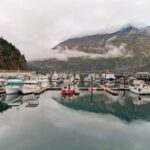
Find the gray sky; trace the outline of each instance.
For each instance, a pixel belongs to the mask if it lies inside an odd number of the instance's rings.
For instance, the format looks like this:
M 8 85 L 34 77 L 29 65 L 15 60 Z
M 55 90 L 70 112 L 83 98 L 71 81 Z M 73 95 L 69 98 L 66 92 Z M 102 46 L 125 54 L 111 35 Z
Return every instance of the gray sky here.
M 52 53 L 51 48 L 60 42 L 66 39 L 71 37 L 89 34 L 96 33 L 106 32 L 106 31 L 110 32 L 117 29 L 124 25 L 130 23 L 139 26 L 145 26 L 150 25 L 150 1 L 148 0 L 1 0 L 0 5 L 0 35 L 14 44 L 18 47 L 28 60 L 31 60 L 41 58 L 48 58 Z

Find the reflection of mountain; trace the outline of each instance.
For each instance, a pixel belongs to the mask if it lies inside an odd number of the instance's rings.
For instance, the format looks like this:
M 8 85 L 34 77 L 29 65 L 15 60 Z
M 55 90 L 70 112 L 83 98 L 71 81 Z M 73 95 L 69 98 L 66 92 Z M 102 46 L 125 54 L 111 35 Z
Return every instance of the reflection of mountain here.
M 111 114 L 123 120 L 125 120 L 129 122 L 140 119 L 150 121 L 150 103 L 142 103 L 142 99 L 141 101 L 141 105 L 138 105 L 134 104 L 135 97 L 134 99 L 130 94 L 129 96 L 128 92 L 125 98 L 121 97 L 118 97 L 118 100 L 115 100 L 115 101 L 106 95 L 104 94 L 100 94 L 94 95 L 92 104 L 90 95 L 86 95 L 82 97 L 78 97 L 78 98 L 73 100 L 69 103 L 63 102 L 65 101 L 59 102 L 62 104 L 73 109 L 87 111 L 97 113 L 107 114 Z M 149 98 L 150 100 L 150 97 Z

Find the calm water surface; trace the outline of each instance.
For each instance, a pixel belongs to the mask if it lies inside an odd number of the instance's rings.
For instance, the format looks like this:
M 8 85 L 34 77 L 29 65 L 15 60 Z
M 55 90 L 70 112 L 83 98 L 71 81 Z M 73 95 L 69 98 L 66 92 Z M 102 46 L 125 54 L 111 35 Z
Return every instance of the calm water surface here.
M 150 97 L 145 96 L 143 97 L 139 97 L 133 94 L 127 92 L 125 97 L 123 92 L 118 95 L 120 96 L 115 96 L 105 93 L 95 93 L 92 100 L 88 92 L 82 92 L 80 96 L 75 96 L 72 98 L 67 97 L 63 98 L 61 97 L 60 92 L 53 91 L 49 91 L 37 97 L 30 95 L 24 96 L 16 95 L 4 97 L 0 97 L 1 102 L 0 103 L 0 150 L 148 150 L 150 146 Z

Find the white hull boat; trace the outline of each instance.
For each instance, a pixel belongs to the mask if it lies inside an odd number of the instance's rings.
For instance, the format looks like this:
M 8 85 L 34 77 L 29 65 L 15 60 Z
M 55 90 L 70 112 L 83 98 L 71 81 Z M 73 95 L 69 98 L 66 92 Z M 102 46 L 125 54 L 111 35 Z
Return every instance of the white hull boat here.
M 20 93 L 21 88 L 23 85 L 23 81 L 20 79 L 9 79 L 5 88 L 6 92 L 6 94 L 13 94 Z
M 143 95 L 149 95 L 150 93 L 150 88 L 141 88 L 143 89 L 133 87 L 129 87 L 130 91 L 136 94 Z
M 33 85 L 33 86 L 24 85 L 21 89 L 21 93 L 24 94 L 30 94 L 35 93 L 36 89 L 36 86 Z
M 20 92 L 20 87 L 14 87 L 16 86 L 10 87 L 12 86 L 6 86 L 5 91 L 6 89 L 6 94 L 15 94 Z
M 132 86 L 129 87 L 130 91 L 137 94 L 142 95 L 149 95 L 150 93 L 150 86 L 145 84 L 143 80 L 134 80 Z

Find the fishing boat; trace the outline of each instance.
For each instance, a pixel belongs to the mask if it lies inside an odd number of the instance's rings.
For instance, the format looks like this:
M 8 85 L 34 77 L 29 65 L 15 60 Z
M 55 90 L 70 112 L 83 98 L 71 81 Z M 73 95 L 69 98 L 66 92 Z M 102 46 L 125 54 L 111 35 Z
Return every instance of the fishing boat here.
M 59 75 L 59 83 L 62 84 L 67 78 L 67 74 L 63 73 L 62 73 L 60 74 Z
M 58 80 L 59 75 L 55 72 L 54 73 L 51 78 L 52 83 L 53 82 L 57 82 Z
M 92 77 L 88 76 L 84 78 L 84 82 L 91 82 L 91 78 Z
M 131 86 L 129 86 L 130 91 L 137 94 L 142 95 L 149 95 L 150 93 L 150 86 L 146 84 L 145 84 L 143 80 L 134 80 Z
M 64 84 L 61 90 L 61 94 L 64 95 L 73 95 L 74 93 L 74 88 L 72 83 L 71 82 L 68 82 L 64 83 Z
M 0 78 L 0 94 L 6 93 L 5 92 L 5 87 L 7 83 L 7 80 L 4 78 Z
M 7 84 L 5 88 L 6 92 L 6 94 L 11 94 L 20 93 L 20 90 L 23 85 L 23 80 L 19 78 L 11 78 L 13 79 L 8 79 Z
M 50 83 L 48 76 L 44 75 L 46 76 L 39 76 L 39 81 L 41 84 L 41 86 L 45 91 L 48 87 L 49 89 Z
M 76 82 L 80 82 L 80 75 L 78 74 L 76 74 L 74 79 Z
M 26 79 L 24 82 L 24 84 L 21 88 L 21 93 L 24 94 L 31 94 L 36 92 L 37 88 L 39 85 L 38 86 L 39 83 L 37 78 L 29 78 L 31 79 Z
M 6 85 L 7 84 L 7 80 L 4 78 L 0 78 L 0 85 L 1 87 Z
M 115 76 L 112 72 L 108 71 L 104 72 L 102 75 L 102 79 L 105 83 L 107 86 L 114 86 L 115 84 Z
M 68 75 L 68 78 L 70 82 L 73 82 L 74 80 L 74 75 L 72 73 Z

